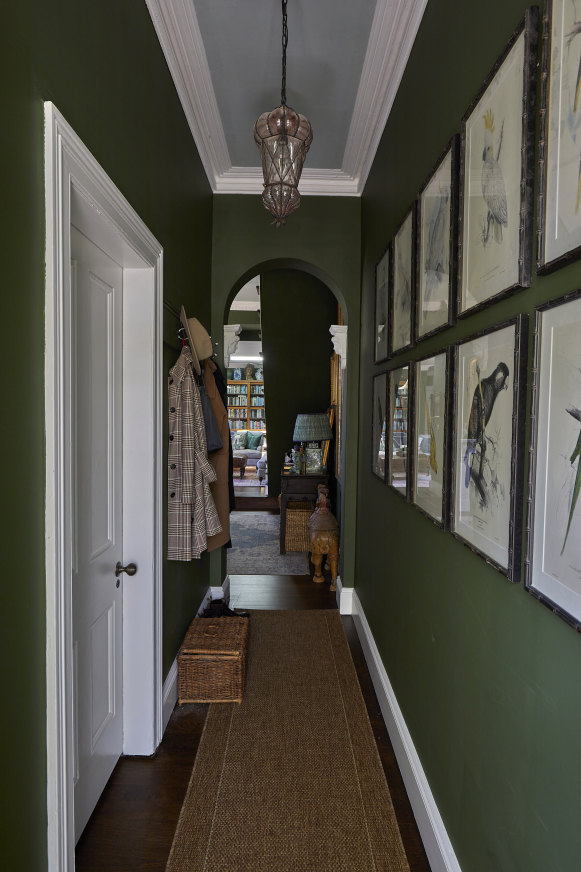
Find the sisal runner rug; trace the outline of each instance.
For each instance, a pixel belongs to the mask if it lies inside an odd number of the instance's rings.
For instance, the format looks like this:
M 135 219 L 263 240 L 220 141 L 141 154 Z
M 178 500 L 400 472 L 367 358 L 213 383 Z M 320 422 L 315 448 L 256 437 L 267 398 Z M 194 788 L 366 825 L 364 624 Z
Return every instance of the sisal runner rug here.
M 242 704 L 211 704 L 165 872 L 409 872 L 392 804 L 356 674 L 338 611 L 315 611 L 263 611 L 251 613 L 246 687 Z

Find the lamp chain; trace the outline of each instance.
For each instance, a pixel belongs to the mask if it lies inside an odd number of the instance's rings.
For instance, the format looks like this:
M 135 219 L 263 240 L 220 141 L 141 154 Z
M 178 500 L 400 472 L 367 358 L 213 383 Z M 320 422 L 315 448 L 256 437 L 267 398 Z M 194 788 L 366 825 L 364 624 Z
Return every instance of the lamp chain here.
M 281 96 L 281 105 L 286 107 L 286 51 L 288 43 L 287 9 L 287 0 L 282 0 L 282 73 Z

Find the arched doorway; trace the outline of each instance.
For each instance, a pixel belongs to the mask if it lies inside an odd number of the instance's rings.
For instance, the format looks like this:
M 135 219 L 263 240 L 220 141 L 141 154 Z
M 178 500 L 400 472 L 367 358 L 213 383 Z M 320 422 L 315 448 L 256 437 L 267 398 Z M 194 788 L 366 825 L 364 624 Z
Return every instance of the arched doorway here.
M 294 426 L 298 413 L 333 412 L 335 441 L 330 444 L 326 459 L 333 510 L 338 519 L 342 518 L 341 452 L 343 448 L 340 413 L 343 397 L 345 346 L 341 361 L 334 349 L 332 332 L 346 331 L 344 311 L 337 301 L 337 293 L 302 263 L 280 263 L 261 265 L 261 271 L 253 276 L 243 275 L 229 293 L 225 309 L 224 359 L 236 405 L 236 391 L 252 389 L 252 381 L 238 389 L 233 381 L 243 381 L 247 352 L 256 352 L 259 356 L 264 394 L 264 418 L 267 446 L 268 481 L 263 493 L 271 499 L 262 503 L 265 509 L 278 504 L 282 466 L 292 451 Z M 232 409 L 235 439 L 240 429 Z M 247 309 L 255 309 L 259 299 L 259 314 L 249 315 Z M 250 508 L 246 501 L 239 507 Z M 235 487 L 239 480 L 235 471 Z

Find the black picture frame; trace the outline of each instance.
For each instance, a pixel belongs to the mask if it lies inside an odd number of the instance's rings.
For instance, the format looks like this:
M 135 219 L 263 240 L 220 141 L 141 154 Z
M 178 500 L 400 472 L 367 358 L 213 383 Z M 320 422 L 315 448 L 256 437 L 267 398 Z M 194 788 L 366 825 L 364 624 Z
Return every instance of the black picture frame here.
M 457 318 L 466 317 L 517 291 L 530 286 L 531 278 L 534 178 L 536 64 L 538 33 L 538 7 L 529 7 L 462 121 L 458 225 Z M 522 36 L 523 59 L 522 88 L 518 75 Z M 499 119 L 494 117 L 493 105 L 501 109 L 501 129 L 495 127 Z M 473 155 L 474 166 L 467 165 L 467 154 Z M 474 300 L 467 305 L 463 298 L 469 293 Z M 479 175 L 476 171 L 477 162 L 484 164 Z M 508 74 L 513 66 L 515 70 L 512 79 Z
M 409 350 L 413 345 L 414 340 L 415 288 L 416 273 L 415 262 L 416 244 L 415 240 L 416 230 L 416 203 L 414 202 L 397 228 L 391 241 L 391 278 L 389 292 L 389 358 L 393 357 Z M 409 335 L 407 329 L 402 342 L 396 334 L 401 321 L 407 326 L 407 317 L 405 309 L 409 303 Z M 403 298 L 399 291 L 400 280 L 403 284 Z M 400 302 L 402 298 L 404 302 L 403 317 Z M 410 291 L 405 290 L 406 280 Z M 410 226 L 408 231 L 408 221 Z
M 575 12 L 572 0 L 546 0 L 542 19 L 542 45 L 540 110 L 541 132 L 539 147 L 539 176 L 536 267 L 538 273 L 548 273 L 578 259 L 581 255 L 581 204 L 578 194 L 578 128 L 569 122 L 569 117 L 581 124 L 581 104 L 576 98 L 576 81 L 569 80 L 573 70 L 577 73 L 581 59 L 581 35 L 572 31 L 575 20 Z M 571 149 L 576 153 L 576 164 L 569 160 Z
M 387 484 L 406 501 L 409 501 L 410 483 L 409 439 L 410 427 L 410 399 L 413 393 L 411 381 L 413 368 L 412 363 L 406 362 L 387 371 L 387 400 L 388 420 L 386 446 L 387 466 Z M 397 419 L 398 427 L 393 426 Z
M 416 343 L 440 332 L 455 323 L 456 313 L 456 302 L 458 222 L 458 185 L 460 137 L 456 133 L 449 141 L 419 192 L 416 209 L 416 233 L 415 326 L 414 337 Z M 447 306 L 446 317 L 434 326 L 422 329 L 424 322 L 428 320 L 426 300 L 428 288 L 431 284 L 431 293 L 436 292 L 440 302 L 446 301 Z M 450 162 L 449 183 L 448 199 L 441 195 L 431 211 L 429 226 L 424 232 L 425 202 L 429 196 L 433 197 L 431 191 L 435 185 L 445 184 L 448 179 L 447 167 L 448 157 Z M 447 294 L 442 286 L 442 265 L 447 257 L 448 263 Z M 430 250 L 424 257 L 424 241 Z M 422 267 L 431 260 L 431 270 Z M 450 231 L 445 235 L 446 222 Z
M 528 317 L 522 314 L 517 317 L 459 341 L 454 346 L 454 401 L 453 410 L 449 529 L 456 538 L 514 583 L 520 580 L 522 548 L 523 481 L 526 387 L 527 334 Z M 506 383 L 512 377 L 510 403 L 502 402 Z M 479 367 L 485 357 L 487 374 L 481 377 Z M 510 434 L 510 447 L 505 443 Z
M 387 459 L 386 455 L 387 435 L 387 373 L 384 371 L 373 376 L 372 387 L 371 466 L 372 473 L 385 484 L 387 473 Z M 382 456 L 382 441 L 383 443 L 383 460 Z
M 374 323 L 375 327 L 374 342 L 374 362 L 378 364 L 387 360 L 389 352 L 390 316 L 389 292 L 392 273 L 392 247 L 390 242 L 376 263 L 374 272 L 375 282 L 375 306 Z
M 451 429 L 453 406 L 453 369 L 454 357 L 451 347 L 447 347 L 414 361 L 411 431 L 410 472 L 410 502 L 437 526 L 443 529 L 447 529 L 450 513 L 450 499 Z M 424 385 L 421 368 L 437 358 L 444 363 L 444 373 L 438 388 L 443 389 L 443 397 L 436 402 L 430 403 L 432 412 L 428 411 L 428 396 L 423 397 L 422 389 Z M 436 509 L 437 500 L 421 498 L 421 476 L 439 476 L 441 491 L 439 503 L 439 513 Z M 432 437 L 438 440 L 441 432 L 441 450 L 432 446 Z M 421 432 L 425 416 L 427 433 Z M 427 446 L 423 444 L 427 436 L 430 440 Z M 436 423 L 436 415 L 441 416 L 442 420 Z M 423 415 L 423 405 L 427 414 Z
M 577 290 L 541 305 L 535 310 L 529 482 L 527 505 L 527 548 L 525 566 L 525 589 L 577 631 L 581 632 L 581 591 L 579 581 L 581 574 L 581 506 L 577 505 L 581 480 L 581 358 L 581 347 L 578 339 L 581 328 L 581 290 Z

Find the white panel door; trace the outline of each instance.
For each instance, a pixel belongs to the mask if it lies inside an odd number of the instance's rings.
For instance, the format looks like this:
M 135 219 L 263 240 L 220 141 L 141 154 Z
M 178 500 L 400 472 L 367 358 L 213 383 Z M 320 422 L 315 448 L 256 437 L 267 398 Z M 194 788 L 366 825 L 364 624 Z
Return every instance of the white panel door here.
M 71 227 L 72 291 L 72 454 L 73 547 L 72 560 L 75 751 L 75 840 L 79 838 L 121 754 L 123 734 L 122 713 L 122 576 L 115 577 L 116 564 L 122 560 L 122 268 L 75 228 Z

